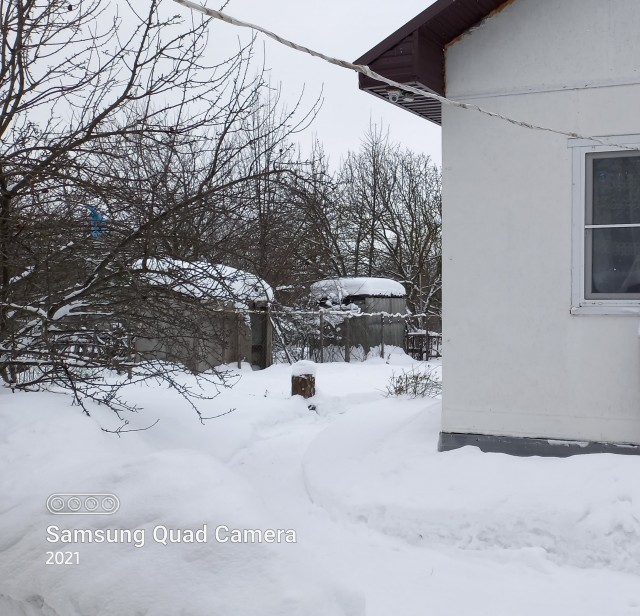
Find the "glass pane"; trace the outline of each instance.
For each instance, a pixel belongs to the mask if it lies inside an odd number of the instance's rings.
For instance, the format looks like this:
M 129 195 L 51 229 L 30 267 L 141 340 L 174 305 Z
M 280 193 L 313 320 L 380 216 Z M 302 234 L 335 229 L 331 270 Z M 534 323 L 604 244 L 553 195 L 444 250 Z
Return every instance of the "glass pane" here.
M 640 223 L 640 155 L 614 155 L 592 159 L 593 197 L 593 212 L 591 224 L 599 225 L 604 224 L 621 224 Z
M 587 230 L 587 254 L 591 256 L 591 294 L 621 294 L 640 293 L 640 228 L 619 228 L 617 229 L 593 229 Z M 587 282 L 589 282 L 589 273 L 587 273 Z

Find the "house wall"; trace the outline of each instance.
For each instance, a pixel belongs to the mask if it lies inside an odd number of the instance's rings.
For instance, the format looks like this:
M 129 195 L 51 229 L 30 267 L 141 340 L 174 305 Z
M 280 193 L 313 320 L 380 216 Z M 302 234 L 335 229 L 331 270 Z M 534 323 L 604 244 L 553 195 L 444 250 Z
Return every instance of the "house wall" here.
M 443 432 L 484 434 L 616 442 L 640 444 L 640 345 L 638 316 L 571 315 L 572 237 L 572 154 L 567 137 L 521 128 L 474 112 L 443 107 L 443 249 L 444 351 Z M 448 48 L 446 59 L 447 96 L 477 105 L 520 120 L 585 135 L 640 134 L 640 8 L 637 0 L 516 0 Z

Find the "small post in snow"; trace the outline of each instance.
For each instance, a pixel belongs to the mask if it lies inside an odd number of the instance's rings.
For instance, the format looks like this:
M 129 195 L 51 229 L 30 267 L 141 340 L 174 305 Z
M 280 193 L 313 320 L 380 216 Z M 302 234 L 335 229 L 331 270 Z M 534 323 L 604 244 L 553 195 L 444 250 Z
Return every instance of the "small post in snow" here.
M 381 326 L 380 330 L 381 336 L 380 353 L 380 357 L 384 359 L 384 354 L 385 350 L 384 345 L 384 314 L 380 314 L 381 322 Z
M 319 319 L 320 341 L 320 363 L 324 363 L 324 335 L 323 331 L 324 327 L 324 315 L 323 311 L 320 311 Z
M 237 312 L 236 315 L 236 335 L 237 357 L 237 365 L 238 369 L 242 369 L 242 360 L 243 358 L 241 352 L 241 329 L 244 325 L 243 321 L 243 317 L 241 313 Z
M 129 333 L 127 336 L 127 342 L 129 358 L 128 357 L 129 363 L 127 370 L 127 374 L 128 380 L 132 380 L 133 376 L 132 364 L 135 363 L 135 347 L 134 347 L 132 335 Z
M 344 329 L 345 351 L 345 362 L 350 363 L 350 318 L 351 317 L 347 316 L 344 321 Z
M 316 366 L 314 362 L 308 361 L 299 361 L 292 365 L 292 395 L 300 395 L 306 399 L 315 396 L 315 378 Z

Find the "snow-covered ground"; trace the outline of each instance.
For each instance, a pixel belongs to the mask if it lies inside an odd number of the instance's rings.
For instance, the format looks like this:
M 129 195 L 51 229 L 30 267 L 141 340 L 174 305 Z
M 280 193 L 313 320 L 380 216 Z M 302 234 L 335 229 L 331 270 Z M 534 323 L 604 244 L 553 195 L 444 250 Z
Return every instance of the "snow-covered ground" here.
M 640 457 L 596 455 L 559 459 L 519 458 L 483 453 L 473 448 L 436 453 L 440 408 L 439 400 L 387 398 L 382 394 L 390 376 L 414 365 L 407 357 L 397 356 L 388 363 L 378 359 L 359 364 L 325 364 L 317 367 L 317 396 L 311 402 L 290 396 L 291 366 L 275 366 L 262 372 L 239 371 L 236 387 L 201 405 L 205 416 L 236 410 L 201 426 L 194 412 L 169 390 L 132 386 L 127 396 L 146 408 L 131 418 L 130 428 L 142 428 L 160 419 L 153 429 L 116 436 L 98 429 L 120 425 L 111 412 L 97 406 L 87 419 L 66 395 L 51 393 L 14 394 L 0 390 L 0 616 L 360 616 L 475 615 L 498 616 L 619 616 L 640 614 Z M 44 506 L 51 493 L 114 493 L 121 503 L 114 515 L 52 515 Z M 232 529 L 287 530 L 296 543 L 231 543 Z M 84 530 L 95 539 L 103 529 L 138 531 L 129 543 L 124 532 L 119 543 L 62 543 L 62 530 Z M 160 543 L 164 528 L 182 530 L 182 540 L 206 525 L 205 542 Z M 55 551 L 77 552 L 78 564 L 45 564 Z

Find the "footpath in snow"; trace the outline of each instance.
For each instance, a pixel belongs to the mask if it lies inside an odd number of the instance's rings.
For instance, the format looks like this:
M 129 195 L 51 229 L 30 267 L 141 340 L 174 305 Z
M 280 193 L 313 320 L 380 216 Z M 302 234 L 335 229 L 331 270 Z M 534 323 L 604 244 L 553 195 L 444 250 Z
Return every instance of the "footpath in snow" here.
M 276 366 L 261 372 L 231 370 L 240 378 L 234 388 L 203 404 L 204 415 L 235 411 L 201 426 L 194 412 L 169 390 L 151 387 L 129 387 L 128 397 L 145 408 L 131 418 L 130 428 L 145 427 L 160 419 L 153 429 L 117 436 L 100 431 L 100 427 L 116 428 L 118 421 L 107 409 L 96 407 L 88 419 L 62 393 L 0 394 L 0 616 L 228 616 L 390 616 L 444 615 L 530 616 L 549 615 L 638 616 L 640 604 L 640 458 L 595 454 L 564 459 L 516 458 L 469 449 L 437 454 L 439 400 L 384 397 L 389 376 L 416 365 L 403 355 L 386 362 L 374 359 L 364 363 L 318 365 L 315 411 L 302 398 L 290 396 L 290 366 Z M 52 515 L 44 506 L 51 493 L 97 493 L 117 494 L 121 508 L 112 516 Z M 80 530 L 95 538 L 105 529 L 139 531 L 130 541 L 79 543 L 50 542 L 65 530 Z M 232 529 L 293 530 L 297 542 L 230 542 Z M 207 529 L 206 542 L 162 542 L 163 531 L 192 531 Z M 78 552 L 78 564 L 46 565 L 47 552 Z

